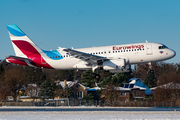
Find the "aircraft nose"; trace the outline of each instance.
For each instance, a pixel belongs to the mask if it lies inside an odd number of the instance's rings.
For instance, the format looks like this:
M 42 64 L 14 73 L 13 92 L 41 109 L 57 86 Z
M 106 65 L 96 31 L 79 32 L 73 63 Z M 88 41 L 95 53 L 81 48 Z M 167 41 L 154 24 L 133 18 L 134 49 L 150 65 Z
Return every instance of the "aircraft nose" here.
M 176 54 L 177 53 L 173 50 L 170 50 L 170 53 L 169 54 L 172 59 Z

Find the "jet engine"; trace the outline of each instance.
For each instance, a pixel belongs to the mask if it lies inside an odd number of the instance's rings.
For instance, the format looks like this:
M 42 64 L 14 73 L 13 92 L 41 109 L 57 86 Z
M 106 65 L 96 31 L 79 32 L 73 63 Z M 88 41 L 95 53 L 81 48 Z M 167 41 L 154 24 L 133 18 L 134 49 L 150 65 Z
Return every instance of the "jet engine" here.
M 116 70 L 125 68 L 126 64 L 125 59 L 115 59 L 113 60 L 104 61 L 103 64 L 103 69 L 106 70 Z
M 120 73 L 131 72 L 131 65 L 126 65 L 125 68 L 119 69 L 109 70 L 109 72 L 114 73 Z

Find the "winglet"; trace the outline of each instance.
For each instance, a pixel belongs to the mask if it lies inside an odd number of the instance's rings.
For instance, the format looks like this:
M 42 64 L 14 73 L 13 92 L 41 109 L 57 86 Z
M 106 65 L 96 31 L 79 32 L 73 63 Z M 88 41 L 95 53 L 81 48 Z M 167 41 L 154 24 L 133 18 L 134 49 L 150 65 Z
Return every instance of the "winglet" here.
M 58 46 L 59 50 L 62 51 L 67 48 L 63 48 Z

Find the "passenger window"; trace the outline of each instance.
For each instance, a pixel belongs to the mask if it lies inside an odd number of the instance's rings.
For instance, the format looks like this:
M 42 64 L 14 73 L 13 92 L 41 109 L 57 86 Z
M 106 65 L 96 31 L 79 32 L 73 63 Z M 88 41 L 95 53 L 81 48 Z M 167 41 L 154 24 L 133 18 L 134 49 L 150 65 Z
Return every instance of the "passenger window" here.
M 110 54 L 110 51 L 109 52 Z
M 104 52 L 105 54 L 107 53 L 105 52 Z
M 103 52 L 100 53 L 103 54 Z

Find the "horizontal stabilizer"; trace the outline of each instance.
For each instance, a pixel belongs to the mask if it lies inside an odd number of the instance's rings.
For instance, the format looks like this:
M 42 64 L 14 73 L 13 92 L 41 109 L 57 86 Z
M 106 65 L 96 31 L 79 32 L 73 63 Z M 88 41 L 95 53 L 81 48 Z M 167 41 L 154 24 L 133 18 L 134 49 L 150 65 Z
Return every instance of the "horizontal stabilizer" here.
M 31 59 L 25 58 L 14 56 L 7 56 L 6 61 L 12 63 L 20 64 L 21 65 L 26 65 L 31 66 L 34 65 L 32 66 L 36 65 Z

